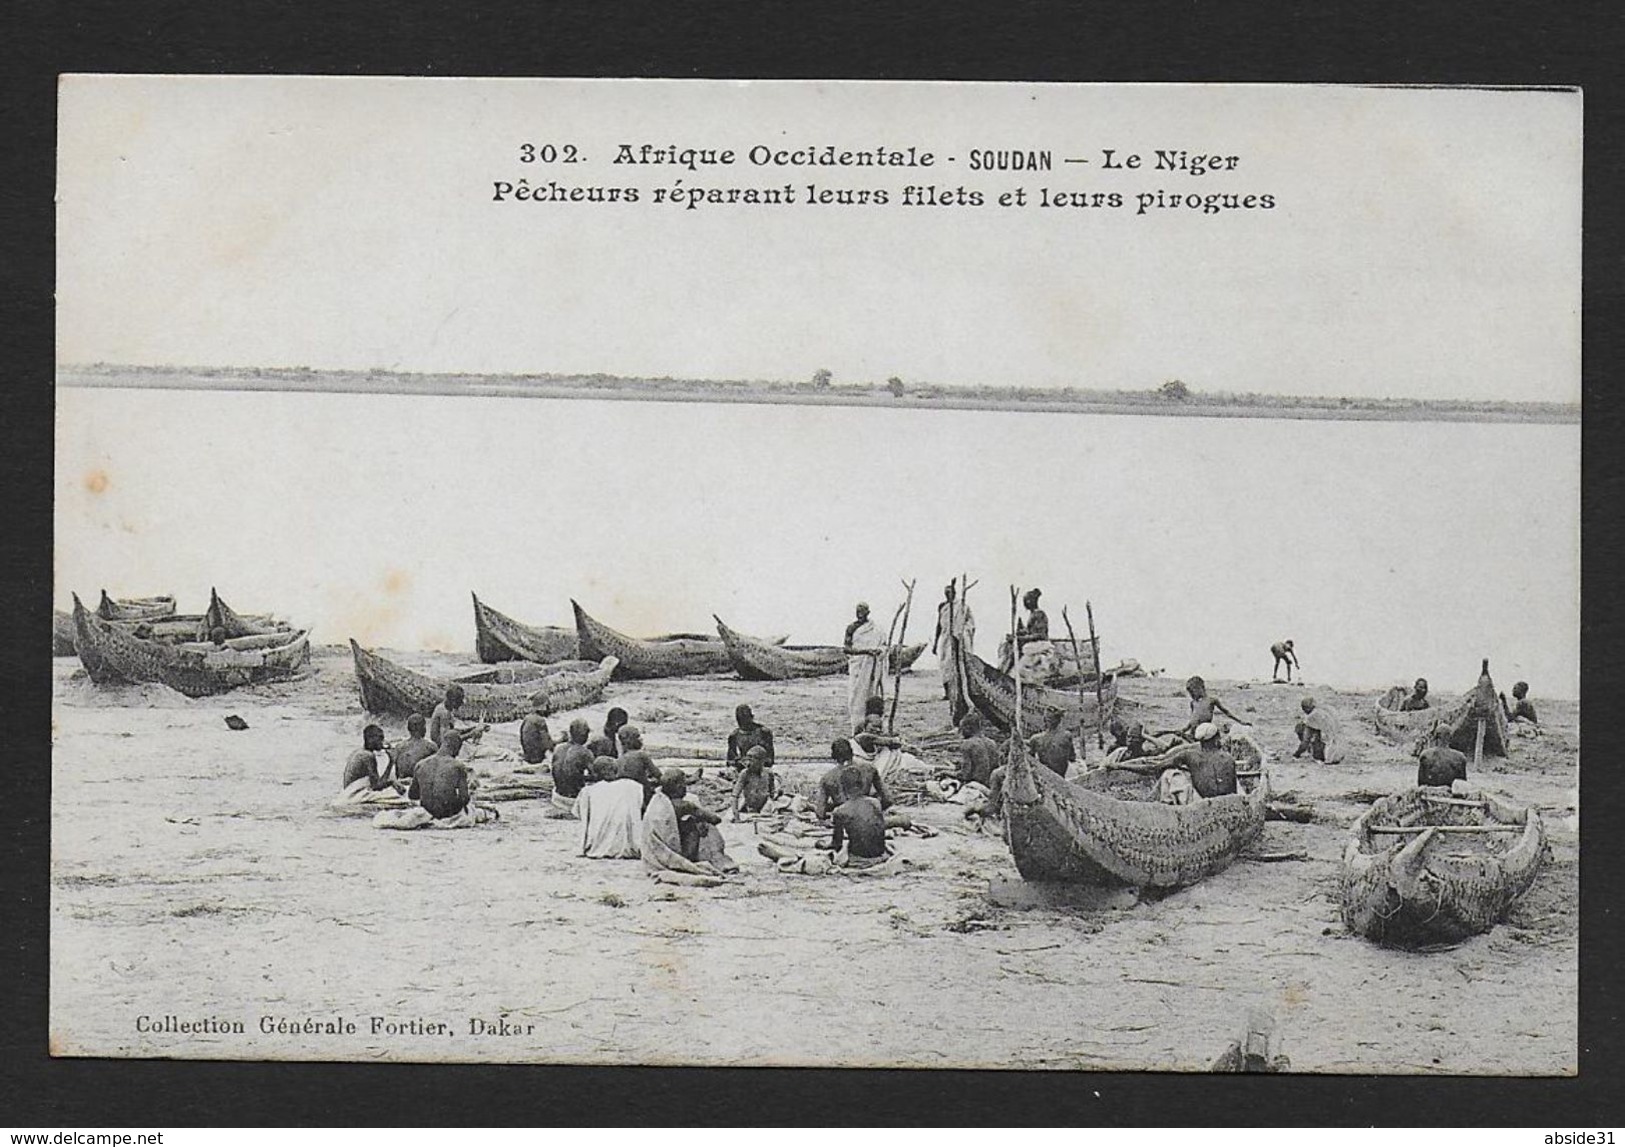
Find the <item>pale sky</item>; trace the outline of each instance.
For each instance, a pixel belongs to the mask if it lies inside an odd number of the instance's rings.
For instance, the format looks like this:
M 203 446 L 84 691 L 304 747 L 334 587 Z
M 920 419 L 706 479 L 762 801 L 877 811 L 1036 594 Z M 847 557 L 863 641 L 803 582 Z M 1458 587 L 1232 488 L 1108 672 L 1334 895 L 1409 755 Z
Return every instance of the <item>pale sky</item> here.
M 61 86 L 58 212 L 58 362 L 803 379 L 824 366 L 839 380 L 1143 388 L 1177 377 L 1199 390 L 1579 401 L 1581 97 L 1571 93 L 1348 88 L 120 77 L 66 77 Z M 751 166 L 744 154 L 754 145 L 917 148 L 938 155 L 936 167 L 912 170 Z M 639 204 L 493 202 L 493 181 L 639 188 Z M 684 187 L 795 187 L 796 205 L 671 207 L 651 200 L 680 177 Z M 619 143 L 735 149 L 736 165 L 697 171 L 610 164 Z M 1135 212 L 1136 194 L 1272 194 L 1273 210 Z M 997 196 L 1015 188 L 1123 194 L 1124 209 L 998 207 Z M 970 149 L 1050 149 L 1055 169 L 1021 174 L 969 171 Z M 1155 148 L 1240 156 L 1235 170 L 1198 176 L 1150 170 Z M 981 191 L 983 208 L 900 207 L 895 198 L 908 182 Z M 807 205 L 807 183 L 891 192 L 886 207 Z M 583 163 L 519 163 L 523 143 L 575 144 Z M 1105 172 L 1101 149 L 1143 153 L 1146 170 Z

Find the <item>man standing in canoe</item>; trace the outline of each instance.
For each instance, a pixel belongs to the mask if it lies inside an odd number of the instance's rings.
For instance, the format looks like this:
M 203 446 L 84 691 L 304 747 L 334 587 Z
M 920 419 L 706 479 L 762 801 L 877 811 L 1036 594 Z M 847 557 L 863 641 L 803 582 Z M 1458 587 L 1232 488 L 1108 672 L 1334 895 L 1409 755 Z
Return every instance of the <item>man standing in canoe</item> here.
M 886 664 L 884 639 L 870 618 L 869 604 L 861 602 L 855 606 L 855 620 L 846 627 L 842 650 L 848 657 L 849 687 L 848 703 L 849 727 L 856 731 L 864 721 L 866 704 L 873 698 L 882 697 Z
M 1301 676 L 1301 668 L 1298 664 L 1294 649 L 1294 642 L 1290 639 L 1271 644 L 1270 651 L 1274 659 L 1274 665 L 1272 669 L 1272 683 L 1279 683 L 1281 666 L 1285 665 L 1286 669 L 1285 683 L 1291 683 L 1293 669 L 1298 668 Z
M 1529 686 L 1526 682 L 1520 681 L 1513 686 L 1512 697 L 1516 704 L 1510 706 L 1505 693 L 1500 694 L 1499 699 L 1509 724 L 1520 721 L 1526 721 L 1538 727 L 1539 721 L 1534 705 L 1528 699 Z
M 961 676 L 961 652 L 973 652 L 975 624 L 967 602 L 959 600 L 956 585 L 951 582 L 944 587 L 944 600 L 938 607 L 936 629 L 933 636 L 932 651 L 938 660 L 945 698 L 949 701 L 954 721 L 962 720 L 968 708 Z

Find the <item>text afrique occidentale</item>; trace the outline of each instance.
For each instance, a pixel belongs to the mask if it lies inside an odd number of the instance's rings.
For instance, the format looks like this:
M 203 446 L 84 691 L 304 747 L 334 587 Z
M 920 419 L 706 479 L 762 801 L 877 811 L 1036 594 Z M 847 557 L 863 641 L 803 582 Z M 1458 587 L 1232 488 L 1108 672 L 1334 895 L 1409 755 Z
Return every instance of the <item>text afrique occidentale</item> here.
M 1081 190 L 1075 187 L 1018 186 L 998 191 L 920 181 L 890 188 L 829 186 L 813 182 L 767 186 L 707 185 L 680 176 L 654 187 L 578 185 L 552 179 L 532 184 L 529 178 L 493 181 L 494 202 L 649 204 L 695 210 L 704 205 L 776 206 L 815 205 L 934 207 L 1009 207 L 1122 209 L 1131 205 L 1137 215 L 1180 209 L 1211 215 L 1222 211 L 1275 209 L 1277 199 L 1269 193 L 1171 191 L 1161 186 L 1137 191 Z M 832 146 L 774 149 L 759 145 L 740 154 L 734 150 L 621 145 L 611 161 L 613 165 L 678 168 L 696 174 L 709 169 L 731 168 L 743 161 L 753 167 L 824 170 L 875 169 L 891 172 L 938 167 L 939 156 L 914 147 L 845 151 Z M 1237 171 L 1241 156 L 1158 149 L 1146 154 L 1101 148 L 1095 170 L 1114 173 L 1164 172 L 1192 178 Z M 971 149 L 967 154 L 969 171 L 1035 174 L 1054 170 L 1054 153 L 1043 149 Z M 587 158 L 575 145 L 525 145 L 519 150 L 521 163 L 580 164 Z

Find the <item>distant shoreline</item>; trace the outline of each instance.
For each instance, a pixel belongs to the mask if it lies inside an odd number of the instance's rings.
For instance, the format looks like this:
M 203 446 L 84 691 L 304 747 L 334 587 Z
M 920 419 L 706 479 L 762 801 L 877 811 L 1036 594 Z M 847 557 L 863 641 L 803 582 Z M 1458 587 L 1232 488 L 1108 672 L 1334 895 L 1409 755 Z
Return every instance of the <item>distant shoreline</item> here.
M 884 384 L 838 384 L 626 378 L 611 376 L 437 374 L 272 368 L 133 367 L 98 364 L 57 368 L 56 386 L 81 388 L 253 391 L 535 398 L 577 400 L 827 406 L 893 410 L 952 410 L 1178 417 L 1359 421 L 1407 421 L 1580 424 L 1579 404 L 1466 400 L 1385 399 L 1213 394 L 1191 391 L 1187 398 L 1169 398 L 1156 391 L 1130 391 L 906 385 L 896 394 Z

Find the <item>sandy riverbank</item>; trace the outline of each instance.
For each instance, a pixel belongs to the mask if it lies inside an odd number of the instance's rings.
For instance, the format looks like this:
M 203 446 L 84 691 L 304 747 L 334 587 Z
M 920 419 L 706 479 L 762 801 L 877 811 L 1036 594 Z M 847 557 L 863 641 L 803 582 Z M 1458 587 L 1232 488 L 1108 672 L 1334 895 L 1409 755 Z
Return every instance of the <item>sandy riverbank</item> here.
M 506 802 L 500 823 L 462 832 L 387 833 L 326 808 L 362 722 L 347 652 L 320 649 L 308 680 L 193 702 L 155 686 L 97 690 L 68 658 L 54 663 L 51 1044 L 58 1053 L 225 1058 L 374 1059 L 1205 1070 L 1252 1005 L 1273 1009 L 1295 1071 L 1570 1073 L 1576 1068 L 1578 704 L 1540 701 L 1548 730 L 1474 778 L 1543 810 L 1554 857 L 1507 924 L 1444 952 L 1392 953 L 1344 933 L 1337 909 L 1338 864 L 1349 824 L 1371 797 L 1414 781 L 1414 764 L 1370 726 L 1371 692 L 1311 691 L 1342 714 L 1352 752 L 1339 766 L 1290 759 L 1299 688 L 1234 682 L 1213 684 L 1273 753 L 1272 787 L 1316 808 L 1313 823 L 1268 823 L 1261 849 L 1308 851 L 1307 861 L 1243 862 L 1199 885 L 1156 900 L 1108 895 L 1089 908 L 1023 907 L 989 890 L 1018 880 L 1000 839 L 963 831 L 954 805 L 914 810 L 941 835 L 898 843 L 911 869 L 878 879 L 786 877 L 754 851 L 751 824 L 723 826 L 742 873 L 716 891 L 652 885 L 639 864 L 574 858 L 574 823 L 547 818 L 540 802 Z M 819 752 L 839 724 L 843 679 L 762 685 L 712 678 L 617 684 L 588 718 L 621 704 L 655 744 L 720 748 L 738 702 L 749 700 L 785 751 Z M 947 723 L 934 667 L 905 677 L 899 729 L 917 737 Z M 1123 684 L 1152 723 L 1183 719 L 1179 681 L 1153 677 Z M 244 1034 L 142 1033 L 140 1017 L 241 1022 Z M 260 1020 L 354 1023 L 353 1034 L 263 1032 Z M 471 1021 L 500 1019 L 519 1034 L 471 1035 Z M 402 660 L 444 670 L 455 659 L 418 654 Z M 493 744 L 515 747 L 515 725 L 492 730 Z M 228 731 L 227 713 L 243 715 L 250 729 Z

